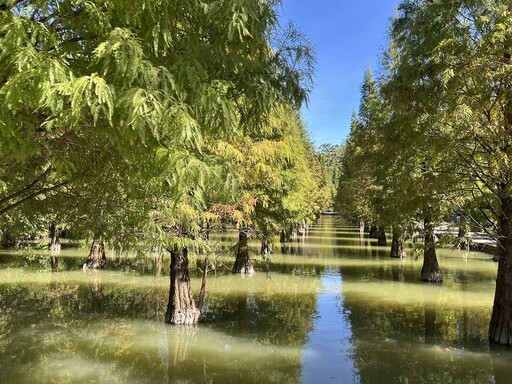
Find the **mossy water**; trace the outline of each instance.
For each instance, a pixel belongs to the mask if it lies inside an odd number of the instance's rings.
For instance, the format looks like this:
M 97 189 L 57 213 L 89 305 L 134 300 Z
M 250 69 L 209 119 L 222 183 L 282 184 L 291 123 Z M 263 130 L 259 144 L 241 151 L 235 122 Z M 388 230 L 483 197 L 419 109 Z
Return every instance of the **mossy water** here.
M 257 242 L 252 242 L 257 273 L 252 278 L 228 274 L 230 256 L 222 256 L 215 272 L 211 272 L 208 280 L 204 322 L 192 329 L 164 324 L 169 279 L 166 275 L 156 276 L 148 266 L 152 262 L 136 259 L 112 261 L 112 270 L 83 272 L 75 268 L 87 253 L 86 249 L 67 248 L 61 252 L 58 272 L 52 272 L 45 260 L 49 255 L 43 250 L 3 251 L 0 257 L 0 383 L 67 383 L 76 382 L 131 383 L 192 382 L 239 383 L 327 383 L 332 382 L 401 383 L 507 383 L 512 374 L 512 354 L 508 351 L 491 349 L 487 340 L 487 328 L 493 300 L 496 266 L 486 254 L 440 250 L 439 258 L 445 282 L 441 285 L 423 284 L 418 280 L 422 261 L 390 259 L 387 247 L 377 247 L 373 241 L 360 240 L 355 229 L 341 227 L 333 217 L 323 217 L 304 239 L 290 243 L 282 248 L 277 244 L 269 261 L 256 256 Z M 236 239 L 236 233 L 213 237 L 229 249 Z M 199 272 L 191 281 L 196 294 L 201 283 Z

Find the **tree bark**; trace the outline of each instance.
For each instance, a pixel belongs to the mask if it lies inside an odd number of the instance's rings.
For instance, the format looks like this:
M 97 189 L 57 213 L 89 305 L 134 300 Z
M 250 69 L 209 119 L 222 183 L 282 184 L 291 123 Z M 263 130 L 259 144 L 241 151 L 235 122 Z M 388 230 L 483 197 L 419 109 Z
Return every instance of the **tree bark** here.
M 384 226 L 379 226 L 378 229 L 378 241 L 377 245 L 380 246 L 387 246 L 387 240 Z
M 48 248 L 49 250 L 53 252 L 57 252 L 61 250 L 60 237 L 60 231 L 57 227 L 57 226 L 56 222 L 51 222 L 49 229 L 49 233 L 50 241 Z
M 378 237 L 378 228 L 377 226 L 372 224 L 369 231 L 369 238 L 377 239 Z
M 248 237 L 248 228 L 239 228 L 239 237 L 237 254 L 235 262 L 232 271 L 233 274 L 254 274 L 254 269 L 252 264 L 249 258 Z
M 200 317 L 200 312 L 196 307 L 190 283 L 190 279 L 188 267 L 189 262 L 188 255 L 188 249 L 185 247 L 181 249 L 176 248 L 172 249 L 168 249 L 171 258 L 170 271 L 170 280 L 169 299 L 166 313 L 165 322 L 170 324 L 183 325 L 196 325 Z
M 52 271 L 58 271 L 58 256 L 60 252 L 61 248 L 60 239 L 60 232 L 55 222 L 51 222 L 49 229 L 50 242 L 48 247 L 50 251 L 50 257 L 51 267 Z
M 440 283 L 443 281 L 437 258 L 434 237 L 434 225 L 432 221 L 429 213 L 427 213 L 424 220 L 424 229 L 425 233 L 424 240 L 424 256 L 423 265 L 421 273 L 421 280 L 427 282 Z
M 461 217 L 459 225 L 458 234 L 456 242 L 456 246 L 458 249 L 465 250 L 470 250 L 472 241 L 470 231 L 469 225 L 466 220 L 465 217 Z
M 106 256 L 104 246 L 104 244 L 102 240 L 95 239 L 92 244 L 89 254 L 85 262 L 82 266 L 82 269 L 103 269 L 107 267 Z
M 270 239 L 266 238 L 264 238 L 263 240 L 262 238 L 261 250 L 261 254 L 266 256 L 268 257 L 271 253 L 272 255 L 272 247 Z
M 286 243 L 291 241 L 289 233 L 285 230 L 283 229 L 280 234 L 280 242 L 282 243 Z
M 298 225 L 292 225 L 290 228 L 290 237 L 292 241 L 296 239 L 297 239 L 298 235 Z
M 503 345 L 512 345 L 512 197 L 502 197 L 500 200 L 501 210 L 498 222 L 499 227 L 498 248 L 499 253 L 498 268 L 493 309 L 489 327 L 489 339 L 491 342 Z
M 204 266 L 203 273 L 202 282 L 199 299 L 198 308 L 199 313 L 200 311 L 200 317 L 202 313 L 202 309 L 204 304 L 205 292 L 207 277 L 208 272 L 210 264 L 207 257 L 204 260 Z
M 392 241 L 391 248 L 390 257 L 395 258 L 406 258 L 406 251 L 404 238 L 402 233 L 395 227 L 393 227 Z
M 364 238 L 365 229 L 365 225 L 364 221 L 359 221 L 359 236 L 360 238 Z

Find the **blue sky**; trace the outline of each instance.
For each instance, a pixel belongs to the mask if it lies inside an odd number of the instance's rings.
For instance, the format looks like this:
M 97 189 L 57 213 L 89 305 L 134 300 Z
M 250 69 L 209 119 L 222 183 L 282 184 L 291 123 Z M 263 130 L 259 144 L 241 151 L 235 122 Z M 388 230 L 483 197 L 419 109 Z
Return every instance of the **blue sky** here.
M 303 110 L 303 116 L 311 136 L 317 146 L 326 143 L 338 144 L 344 141 L 349 132 L 350 121 L 353 110 L 358 108 L 360 94 L 359 89 L 366 69 L 369 64 L 374 72 L 377 72 L 380 52 L 386 47 L 387 28 L 390 18 L 394 15 L 398 0 L 284 0 L 281 11 L 281 24 L 291 19 L 316 45 L 317 61 L 314 90 L 310 97 L 309 107 Z

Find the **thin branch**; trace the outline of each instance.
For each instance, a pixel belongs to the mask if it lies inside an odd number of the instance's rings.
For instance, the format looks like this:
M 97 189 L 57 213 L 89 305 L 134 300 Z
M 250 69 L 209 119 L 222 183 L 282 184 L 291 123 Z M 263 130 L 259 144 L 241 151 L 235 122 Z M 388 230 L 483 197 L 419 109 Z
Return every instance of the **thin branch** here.
M 51 168 L 47 168 L 42 174 L 29 184 L 16 192 L 13 193 L 1 199 L 0 200 L 0 204 L 3 204 L 12 199 L 28 191 L 34 187 L 45 175 L 47 175 Z
M 68 181 L 63 182 L 51 187 L 44 188 L 38 191 L 33 193 L 18 201 L 0 210 L 0 216 L 14 209 L 28 201 L 40 195 L 57 189 L 63 186 L 69 182 Z

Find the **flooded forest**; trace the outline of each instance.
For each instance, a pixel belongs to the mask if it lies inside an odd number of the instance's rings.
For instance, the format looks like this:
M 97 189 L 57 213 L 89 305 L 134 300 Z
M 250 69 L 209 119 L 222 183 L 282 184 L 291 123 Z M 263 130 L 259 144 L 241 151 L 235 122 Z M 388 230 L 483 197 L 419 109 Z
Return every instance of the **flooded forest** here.
M 512 225 L 512 6 L 510 1 L 399 1 L 389 21 L 377 69 L 368 68 L 360 80 L 358 106 L 337 145 L 317 142 L 307 117 L 319 60 L 315 42 L 293 22 L 282 22 L 282 1 L 252 0 L 48 0 L 0 0 L 0 383 L 334 383 L 508 383 L 512 374 Z M 340 70 L 339 77 L 353 76 Z

